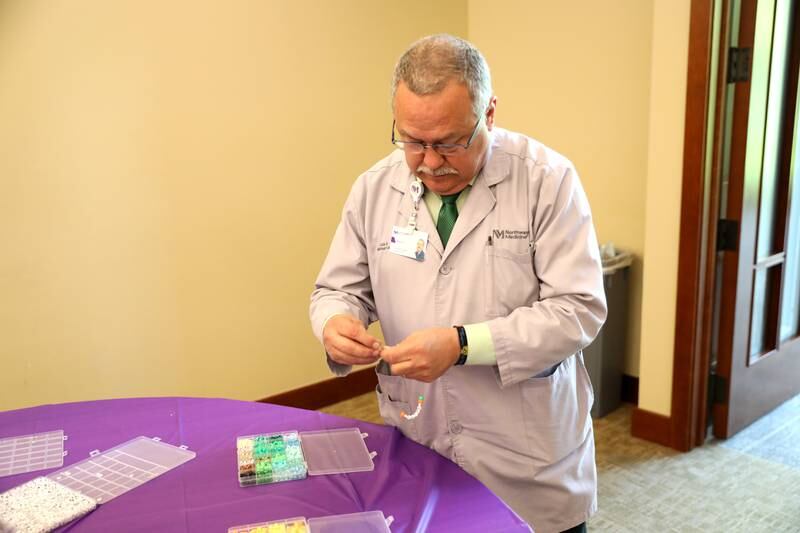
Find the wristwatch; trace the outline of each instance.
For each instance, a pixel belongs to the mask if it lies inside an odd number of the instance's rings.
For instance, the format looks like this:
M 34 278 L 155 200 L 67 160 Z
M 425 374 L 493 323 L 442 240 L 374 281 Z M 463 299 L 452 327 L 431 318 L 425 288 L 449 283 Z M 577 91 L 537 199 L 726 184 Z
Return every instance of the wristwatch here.
M 454 366 L 459 366 L 465 364 L 468 356 L 469 350 L 468 345 L 468 341 L 465 328 L 459 325 L 460 326 L 452 326 L 457 330 L 459 342 L 460 349 L 459 356 L 457 360 L 454 364 Z

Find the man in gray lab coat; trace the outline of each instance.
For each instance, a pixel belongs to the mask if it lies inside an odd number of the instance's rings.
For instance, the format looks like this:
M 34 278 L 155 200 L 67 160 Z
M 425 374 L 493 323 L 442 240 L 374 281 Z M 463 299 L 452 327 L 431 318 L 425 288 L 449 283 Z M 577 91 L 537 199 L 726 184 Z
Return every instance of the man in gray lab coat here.
M 332 372 L 344 376 L 354 364 L 378 363 L 378 399 L 382 417 L 412 439 L 436 450 L 481 480 L 539 532 L 585 530 L 585 522 L 597 509 L 594 443 L 590 413 L 593 393 L 580 351 L 597 335 L 606 315 L 601 265 L 589 206 L 572 162 L 532 139 L 495 126 L 496 98 L 493 94 L 488 66 L 480 52 L 467 42 L 446 34 L 417 40 L 400 58 L 393 77 L 393 152 L 356 179 L 312 295 L 310 313 L 314 333 L 324 345 Z M 366 326 L 379 319 L 387 346 L 368 333 Z M 420 394 L 426 399 L 419 416 L 410 420 L 400 414 L 413 412 Z

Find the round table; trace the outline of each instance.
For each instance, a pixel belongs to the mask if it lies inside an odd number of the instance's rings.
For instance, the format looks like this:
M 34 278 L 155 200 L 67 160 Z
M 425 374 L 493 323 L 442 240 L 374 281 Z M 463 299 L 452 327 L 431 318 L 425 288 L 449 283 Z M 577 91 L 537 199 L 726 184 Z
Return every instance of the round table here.
M 302 516 L 311 517 L 378 510 L 393 518 L 392 533 L 426 531 L 461 532 L 530 532 L 530 528 L 486 487 L 450 461 L 401 435 L 395 428 L 310 411 L 260 403 L 218 399 L 184 398 L 142 398 L 109 400 L 50 405 L 0 412 L 0 438 L 63 429 L 67 436 L 65 466 L 81 461 L 93 450 L 105 450 L 139 436 L 158 437 L 167 444 L 184 445 L 197 454 L 196 458 L 122 495 L 62 529 L 66 531 L 141 532 L 225 532 L 230 526 Z M 236 436 L 296 430 L 302 431 L 354 427 L 369 435 L 365 441 L 369 450 L 378 452 L 371 472 L 310 476 L 306 479 L 241 488 L 237 476 Z M 0 493 L 37 476 L 48 475 L 53 469 L 0 478 Z

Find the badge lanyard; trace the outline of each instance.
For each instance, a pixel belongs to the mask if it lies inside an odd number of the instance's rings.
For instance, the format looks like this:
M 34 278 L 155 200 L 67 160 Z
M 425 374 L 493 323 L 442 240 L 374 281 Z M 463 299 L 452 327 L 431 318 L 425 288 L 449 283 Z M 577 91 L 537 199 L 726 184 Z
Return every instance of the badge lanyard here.
M 413 204 L 413 209 L 409 217 L 406 227 L 397 226 L 393 226 L 389 246 L 390 252 L 413 259 L 420 262 L 425 260 L 425 253 L 428 241 L 428 233 L 417 230 L 417 219 L 419 211 L 419 204 L 424 191 L 424 186 L 418 178 L 409 184 L 409 190 Z
M 413 203 L 413 210 L 409 218 L 408 227 L 411 232 L 415 231 L 417 228 L 416 224 L 419 210 L 419 203 L 424 191 L 423 184 L 419 178 L 415 178 L 411 183 L 409 187 Z

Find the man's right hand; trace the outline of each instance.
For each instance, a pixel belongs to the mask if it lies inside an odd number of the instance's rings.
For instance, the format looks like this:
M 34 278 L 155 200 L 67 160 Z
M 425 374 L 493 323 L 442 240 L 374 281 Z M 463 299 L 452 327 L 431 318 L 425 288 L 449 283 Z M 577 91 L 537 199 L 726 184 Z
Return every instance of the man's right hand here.
M 368 333 L 361 321 L 350 315 L 341 314 L 331 317 L 325 325 L 323 332 L 323 343 L 326 351 L 331 359 L 340 364 L 353 365 L 363 365 L 373 363 L 379 359 L 382 347 L 380 341 Z

